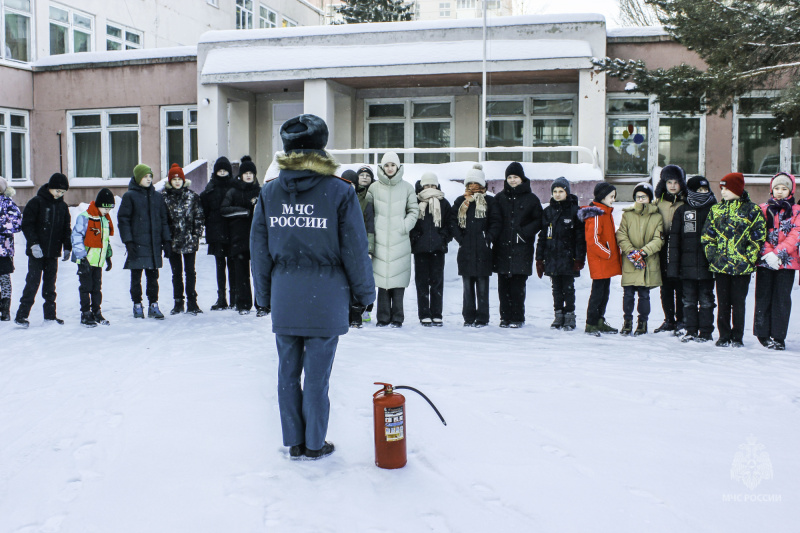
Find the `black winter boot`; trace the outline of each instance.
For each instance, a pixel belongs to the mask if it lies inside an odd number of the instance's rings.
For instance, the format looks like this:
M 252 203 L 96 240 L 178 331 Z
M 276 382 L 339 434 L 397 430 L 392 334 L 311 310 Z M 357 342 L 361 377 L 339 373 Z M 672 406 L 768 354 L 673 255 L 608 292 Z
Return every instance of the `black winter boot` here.
M 633 334 L 634 336 L 638 336 L 642 335 L 647 334 L 647 320 L 643 318 L 639 317 L 637 324 L 637 327 Z
M 563 311 L 554 311 L 554 320 L 549 327 L 552 329 L 562 329 L 564 325 L 565 320 Z
M 199 308 L 196 299 L 190 298 L 188 301 L 186 311 L 187 314 L 196 315 L 204 312 Z
M 148 318 L 154 318 L 159 320 L 163 320 L 165 318 L 163 314 L 160 310 L 157 302 L 151 302 L 148 308 Z
M 0 301 L 0 321 L 11 321 L 10 314 L 10 298 L 2 298 Z
M 219 295 L 217 302 L 210 307 L 212 311 L 229 309 L 228 308 L 228 304 L 226 300 L 224 295 L 220 296 Z
M 323 458 L 328 456 L 333 453 L 335 448 L 333 443 L 325 441 L 322 447 L 318 450 L 313 450 L 306 448 L 304 454 L 307 459 L 315 460 Z
M 171 315 L 174 315 L 179 314 L 184 312 L 184 300 L 182 299 L 175 299 L 175 304 L 173 308 L 170 312 Z
M 576 329 L 576 317 L 574 312 L 565 312 L 564 315 L 564 322 L 562 330 L 567 331 L 572 331 Z
M 81 317 L 80 324 L 86 327 L 93 328 L 98 325 L 94 317 L 93 313 L 89 312 L 81 312 Z
M 266 307 L 256 306 L 257 311 L 256 316 L 259 317 L 263 317 L 269 314 L 270 310 L 268 307 Z
M 664 322 L 658 327 L 654 330 L 654 333 L 658 333 L 664 331 L 674 331 L 676 328 L 676 324 L 673 322 L 668 320 L 664 320 Z
M 97 324 L 106 326 L 110 325 L 110 322 L 106 319 L 103 316 L 100 310 L 99 309 L 93 313 L 94 318 L 97 323 Z
M 622 329 L 621 327 L 620 334 L 624 336 L 628 336 L 632 333 L 633 329 L 632 323 L 632 319 L 624 319 Z

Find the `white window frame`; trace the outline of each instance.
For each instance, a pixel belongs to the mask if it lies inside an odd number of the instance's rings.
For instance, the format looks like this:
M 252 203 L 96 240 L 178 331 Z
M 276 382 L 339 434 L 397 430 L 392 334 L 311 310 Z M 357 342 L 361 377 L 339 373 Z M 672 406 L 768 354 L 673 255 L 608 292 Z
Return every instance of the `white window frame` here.
M 86 52 L 91 52 L 95 50 L 94 39 L 95 41 L 96 22 L 95 17 L 88 13 L 61 4 L 51 3 L 48 7 L 48 32 L 50 25 L 56 25 L 67 29 L 66 49 L 64 53 L 77 53 L 74 48 L 74 32 L 78 31 L 89 35 L 88 42 L 89 48 Z M 50 19 L 49 8 L 54 8 L 68 13 L 68 22 L 66 23 Z M 91 29 L 87 31 L 84 27 L 75 25 L 75 15 L 83 17 L 89 20 L 91 25 Z M 47 48 L 50 50 L 51 46 Z
M 143 32 L 122 24 L 110 21 L 106 21 L 105 41 L 104 42 L 106 51 L 110 51 L 108 49 L 107 41 L 117 42 L 120 46 L 120 50 L 140 49 L 143 48 L 144 37 Z M 108 33 L 108 26 L 121 30 L 121 37 L 117 37 L 113 36 Z M 139 44 L 137 45 L 131 42 L 127 39 L 127 34 L 134 34 L 139 36 Z
M 474 10 L 477 8 L 477 0 L 456 0 L 457 4 L 457 10 L 461 10 L 465 9 Z
M 30 116 L 29 111 L 9 108 L 0 108 L 0 113 L 3 117 L 3 123 L 0 128 L 3 133 L 3 152 L 5 155 L 5 160 L 0 168 L 0 176 L 4 177 L 9 183 L 15 186 L 20 186 L 33 185 L 31 174 L 30 131 L 31 133 Z M 11 172 L 12 167 L 11 156 L 11 133 L 22 133 L 24 136 L 24 142 L 25 156 L 23 162 L 24 170 L 24 179 L 14 179 Z M 25 127 L 11 126 L 11 114 L 24 116 L 25 120 Z
M 279 18 L 279 14 L 274 10 L 262 3 L 259 3 L 259 28 L 274 28 L 278 27 Z M 262 11 L 267 11 L 268 15 L 267 17 L 262 17 Z M 269 15 L 274 15 L 274 23 L 269 20 Z
M 705 155 L 706 149 L 706 115 L 702 110 L 693 116 L 689 113 L 679 114 L 671 114 L 667 112 L 661 112 L 660 105 L 656 102 L 657 96 L 634 92 L 608 92 L 606 98 L 604 136 L 608 131 L 608 118 L 633 119 L 648 118 L 648 131 L 647 174 L 619 174 L 611 173 L 607 167 L 603 169 L 607 176 L 617 178 L 617 181 L 650 179 L 654 176 L 654 171 L 658 166 L 658 151 L 660 122 L 660 118 L 695 118 L 699 119 L 698 174 L 705 175 L 706 159 Z M 646 99 L 648 103 L 648 109 L 647 113 L 608 114 L 608 101 L 615 99 L 632 99 L 634 98 Z M 607 138 L 605 144 L 604 160 L 607 165 L 609 148 Z
M 297 22 L 290 18 L 285 16 L 281 16 L 281 27 L 289 28 L 298 26 Z
M 487 121 L 523 121 L 523 147 L 533 147 L 533 119 L 560 119 L 571 118 L 573 122 L 571 145 L 576 145 L 577 141 L 578 103 L 577 94 L 571 93 L 548 94 L 501 95 L 491 96 L 488 100 L 489 102 L 518 101 L 523 101 L 523 115 L 495 115 L 487 117 Z M 573 111 L 572 115 L 564 114 L 533 114 L 533 99 L 540 100 L 573 100 Z M 523 161 L 528 162 L 532 161 L 532 153 L 523 153 Z
M 33 14 L 35 9 L 34 0 L 30 0 L 30 4 L 31 8 L 28 12 L 7 6 L 6 0 L 0 0 L 0 60 L 8 61 L 17 64 L 28 64 L 36 61 L 36 25 L 34 21 Z M 27 61 L 12 58 L 6 54 L 5 25 L 5 14 L 7 13 L 24 16 L 29 19 L 29 38 L 30 42 L 29 47 L 29 57 Z
M 439 18 L 451 18 L 451 2 L 439 2 Z
M 455 147 L 455 132 L 454 125 L 455 97 L 450 96 L 437 97 L 399 98 L 386 98 L 364 99 L 364 148 L 370 148 L 369 143 L 369 125 L 373 123 L 404 123 L 404 146 L 399 148 L 414 149 L 414 123 L 421 122 L 449 122 L 450 130 L 450 147 Z M 424 103 L 448 103 L 450 107 L 450 117 L 413 118 L 413 104 L 421 104 Z M 404 118 L 369 118 L 369 106 L 379 104 L 400 104 L 404 104 Z M 404 163 L 414 163 L 414 153 L 409 153 L 404 156 Z M 449 155 L 451 162 L 455 160 L 455 154 L 451 151 Z M 379 150 L 385 151 L 385 149 L 377 148 Z
M 67 111 L 67 156 L 68 160 L 67 175 L 70 181 L 70 186 L 87 187 L 125 185 L 130 182 L 130 177 L 111 178 L 110 142 L 109 133 L 113 131 L 138 131 L 138 147 L 137 160 L 141 161 L 142 140 L 141 129 L 142 112 L 138 106 L 129 108 L 117 108 L 74 110 Z M 75 150 L 74 133 L 93 132 L 101 131 L 101 177 L 75 177 Z M 136 126 L 108 126 L 108 115 L 113 114 L 130 114 L 135 112 L 138 117 Z M 85 115 L 97 115 L 101 115 L 100 126 L 88 128 L 73 128 L 73 117 Z
M 254 23 L 256 16 L 253 7 L 257 5 L 257 0 L 251 0 L 251 8 L 249 11 L 246 7 L 247 0 L 236 0 L 235 5 L 236 29 L 253 29 Z M 248 14 L 251 25 L 246 27 L 247 16 Z
M 197 124 L 191 125 L 189 119 L 192 111 L 197 112 L 199 108 L 195 105 L 184 105 L 180 106 L 162 106 L 160 113 L 160 132 L 161 160 L 162 176 L 167 176 L 171 162 L 167 160 L 167 131 L 180 129 L 183 130 L 183 156 L 185 165 L 192 163 L 191 158 L 191 129 L 197 130 Z M 179 127 L 177 126 L 167 126 L 167 113 L 181 111 L 183 114 L 183 125 Z
M 218 0 L 207 0 L 207 4 L 214 7 L 218 8 L 219 7 L 218 2 Z
M 739 113 L 739 98 L 734 103 L 732 117 L 731 172 L 738 172 L 738 153 L 739 119 L 742 118 L 746 119 L 759 118 L 774 119 L 773 113 L 754 113 L 748 116 Z M 792 157 L 791 148 L 792 138 L 784 138 L 779 141 L 780 153 L 779 171 L 784 172 L 791 173 L 791 163 Z M 748 183 L 761 184 L 770 184 L 773 175 L 753 174 L 747 174 Z M 751 91 L 743 97 L 761 97 L 776 98 L 780 95 L 779 91 L 771 90 L 761 90 L 757 91 Z

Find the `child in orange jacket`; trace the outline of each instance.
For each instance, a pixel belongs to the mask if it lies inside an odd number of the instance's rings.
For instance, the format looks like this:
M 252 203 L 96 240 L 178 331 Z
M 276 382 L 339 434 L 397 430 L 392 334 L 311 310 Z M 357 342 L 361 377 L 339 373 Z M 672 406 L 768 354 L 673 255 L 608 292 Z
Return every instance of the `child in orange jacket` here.
M 605 321 L 605 313 L 610 294 L 610 279 L 621 274 L 620 252 L 616 239 L 612 205 L 616 199 L 616 188 L 609 183 L 601 182 L 596 185 L 594 191 L 594 201 L 578 211 L 578 218 L 585 224 L 585 236 L 590 275 L 593 281 L 587 310 L 586 333 L 597 336 L 603 333 L 615 334 L 619 331 Z

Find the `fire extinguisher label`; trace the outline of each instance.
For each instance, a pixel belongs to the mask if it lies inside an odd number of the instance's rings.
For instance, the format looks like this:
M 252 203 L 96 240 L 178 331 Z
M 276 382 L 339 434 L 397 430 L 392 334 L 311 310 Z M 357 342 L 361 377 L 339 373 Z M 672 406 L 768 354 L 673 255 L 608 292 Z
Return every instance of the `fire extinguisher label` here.
M 385 434 L 387 442 L 398 441 L 404 439 L 404 407 L 384 408 Z

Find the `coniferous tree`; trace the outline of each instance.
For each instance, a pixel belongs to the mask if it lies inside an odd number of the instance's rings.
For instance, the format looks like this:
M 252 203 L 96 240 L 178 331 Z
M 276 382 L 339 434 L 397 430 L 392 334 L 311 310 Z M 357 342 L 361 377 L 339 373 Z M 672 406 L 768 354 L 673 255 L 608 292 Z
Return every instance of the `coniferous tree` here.
M 644 0 L 653 6 L 666 30 L 676 41 L 697 53 L 708 67 L 704 70 L 685 64 L 666 69 L 648 69 L 644 61 L 613 58 L 594 59 L 595 66 L 609 75 L 634 82 L 636 91 L 656 95 L 659 100 L 675 97 L 696 101 L 701 98 L 708 114 L 723 114 L 731 109 L 736 98 L 756 89 L 781 89 L 780 97 L 773 102 L 771 109 L 778 122 L 774 132 L 784 138 L 800 134 L 800 88 L 798 84 L 800 69 L 800 0 Z
M 409 21 L 413 19 L 414 15 L 414 3 L 407 4 L 402 0 L 344 0 L 344 4 L 340 6 L 336 7 L 336 12 L 343 16 L 343 22 L 338 23 L 389 22 L 396 21 Z

